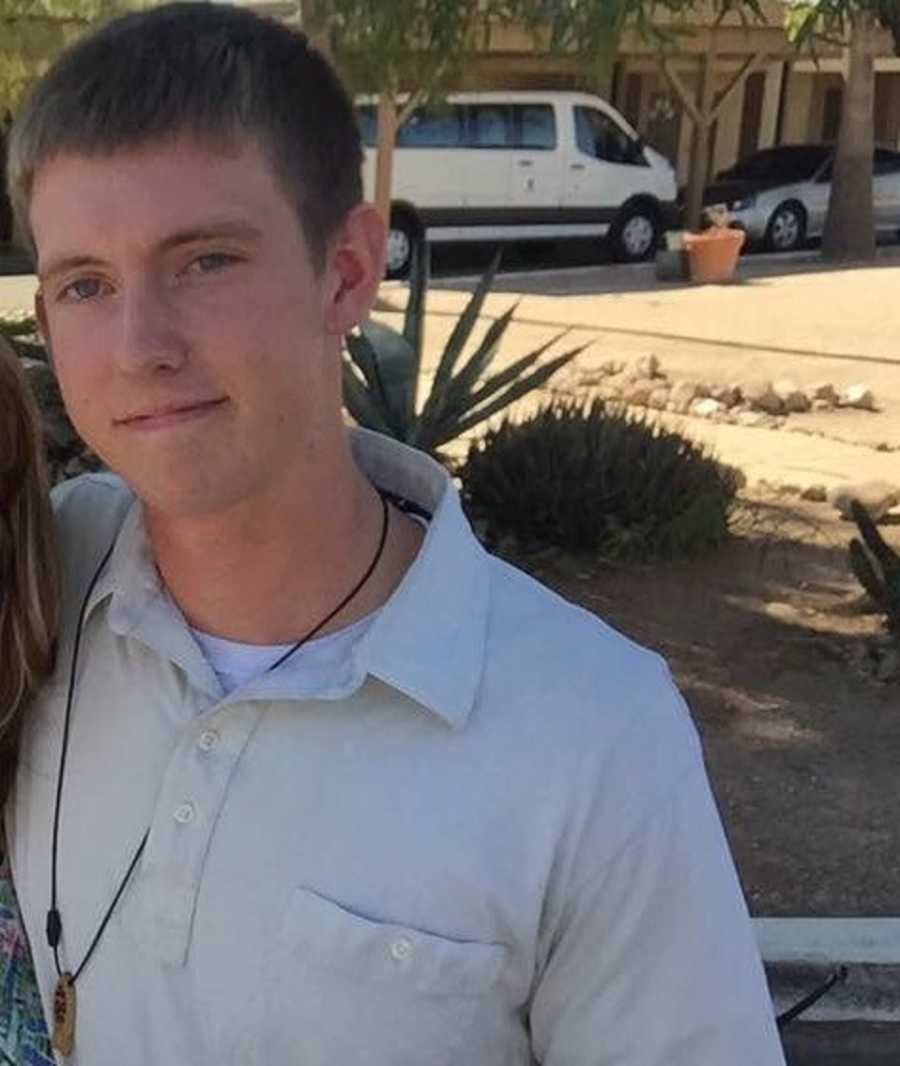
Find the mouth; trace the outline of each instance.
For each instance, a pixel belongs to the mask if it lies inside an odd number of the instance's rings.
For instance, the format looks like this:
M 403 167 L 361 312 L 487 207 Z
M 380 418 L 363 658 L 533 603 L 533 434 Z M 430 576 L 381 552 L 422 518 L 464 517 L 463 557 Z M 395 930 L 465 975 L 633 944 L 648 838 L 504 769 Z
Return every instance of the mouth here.
M 206 417 L 227 402 L 227 397 L 220 397 L 210 400 L 199 400 L 167 405 L 135 412 L 115 421 L 117 427 L 140 431 L 150 431 L 168 428 Z

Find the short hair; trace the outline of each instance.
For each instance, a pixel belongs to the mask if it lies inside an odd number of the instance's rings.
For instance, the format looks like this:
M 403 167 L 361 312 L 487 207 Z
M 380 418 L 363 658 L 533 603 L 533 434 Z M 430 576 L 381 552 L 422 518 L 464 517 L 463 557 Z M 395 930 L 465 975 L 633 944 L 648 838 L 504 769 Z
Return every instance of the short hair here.
M 31 92 L 10 133 L 7 180 L 18 230 L 34 254 L 34 242 L 28 216 L 33 183 L 37 170 L 58 154 L 103 155 L 184 134 L 215 141 L 254 137 L 270 161 L 277 180 L 294 204 L 316 269 L 322 269 L 327 244 L 350 209 L 362 199 L 362 148 L 352 101 L 331 66 L 301 32 L 245 9 L 206 2 L 176 2 L 117 18 L 63 52 Z

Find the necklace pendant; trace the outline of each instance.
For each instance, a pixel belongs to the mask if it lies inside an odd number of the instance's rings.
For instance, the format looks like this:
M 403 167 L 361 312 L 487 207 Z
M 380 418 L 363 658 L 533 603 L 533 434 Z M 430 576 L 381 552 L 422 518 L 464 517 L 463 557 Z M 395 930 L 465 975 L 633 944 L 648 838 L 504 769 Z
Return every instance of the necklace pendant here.
M 74 981 L 70 973 L 66 972 L 60 976 L 55 989 L 53 1003 L 53 1022 L 52 1047 L 63 1056 L 71 1055 L 74 1045 L 74 1035 L 76 1015 L 76 998 Z

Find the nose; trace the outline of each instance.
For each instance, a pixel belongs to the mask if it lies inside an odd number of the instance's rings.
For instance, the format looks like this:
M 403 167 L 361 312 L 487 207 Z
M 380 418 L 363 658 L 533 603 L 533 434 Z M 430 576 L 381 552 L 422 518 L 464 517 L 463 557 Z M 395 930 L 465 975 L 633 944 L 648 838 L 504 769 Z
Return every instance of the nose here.
M 189 353 L 189 345 L 175 307 L 162 286 L 151 281 L 144 281 L 128 288 L 122 293 L 119 341 L 117 347 L 116 360 L 120 370 L 125 374 L 140 375 L 176 372 L 185 364 Z

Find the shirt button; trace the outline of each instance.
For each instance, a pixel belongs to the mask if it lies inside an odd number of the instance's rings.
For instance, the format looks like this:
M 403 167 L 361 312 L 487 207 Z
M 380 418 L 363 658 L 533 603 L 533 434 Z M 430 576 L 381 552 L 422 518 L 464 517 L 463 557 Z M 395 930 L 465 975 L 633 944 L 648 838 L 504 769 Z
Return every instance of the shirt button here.
M 196 745 L 198 749 L 204 752 L 210 752 L 215 748 L 219 741 L 219 734 L 213 730 L 206 730 L 199 735 L 196 741 Z
M 174 813 L 174 819 L 180 824 L 187 824 L 194 820 L 195 814 L 195 808 L 192 802 L 185 802 L 177 807 Z
M 412 958 L 414 947 L 413 942 L 407 937 L 399 937 L 390 944 L 390 956 L 397 962 L 407 962 Z

